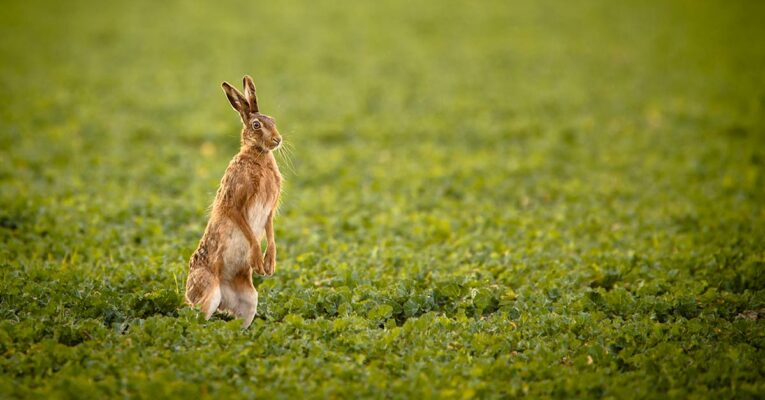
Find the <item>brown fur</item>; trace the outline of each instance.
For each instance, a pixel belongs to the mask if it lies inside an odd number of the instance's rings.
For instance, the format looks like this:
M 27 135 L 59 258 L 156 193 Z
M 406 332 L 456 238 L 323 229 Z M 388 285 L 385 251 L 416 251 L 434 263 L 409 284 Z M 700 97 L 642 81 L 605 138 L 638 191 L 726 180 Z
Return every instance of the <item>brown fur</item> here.
M 191 257 L 186 288 L 186 301 L 191 305 L 200 305 L 207 318 L 216 310 L 227 311 L 244 320 L 244 327 L 249 326 L 257 308 L 257 293 L 252 282 L 252 270 L 262 275 L 273 275 L 276 262 L 276 247 L 273 228 L 273 219 L 280 195 L 281 177 L 278 167 L 271 151 L 280 146 L 281 138 L 272 118 L 259 113 L 254 84 L 249 76 L 244 77 L 244 95 L 225 81 L 222 86 L 232 106 L 239 114 L 244 126 L 241 133 L 240 151 L 228 165 L 215 198 L 210 218 L 198 247 Z M 260 241 L 264 235 L 267 245 L 264 258 Z

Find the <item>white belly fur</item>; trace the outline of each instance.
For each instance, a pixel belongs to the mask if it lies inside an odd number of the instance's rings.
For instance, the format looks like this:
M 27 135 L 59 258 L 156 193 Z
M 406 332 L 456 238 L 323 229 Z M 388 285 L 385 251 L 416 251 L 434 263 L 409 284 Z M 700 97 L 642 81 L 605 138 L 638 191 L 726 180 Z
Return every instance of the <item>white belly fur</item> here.
M 265 234 L 265 225 L 267 221 L 270 210 L 266 203 L 255 201 L 249 210 L 248 221 L 250 226 L 254 234 L 258 240 L 261 240 Z
M 233 221 L 229 221 L 230 228 L 226 240 L 226 247 L 223 254 L 224 264 L 223 278 L 227 280 L 232 278 L 240 269 L 247 265 L 250 255 L 250 246 L 243 233 Z M 263 239 L 265 232 L 265 226 L 270 212 L 270 208 L 265 202 L 255 201 L 248 212 L 248 222 L 255 237 L 259 240 Z

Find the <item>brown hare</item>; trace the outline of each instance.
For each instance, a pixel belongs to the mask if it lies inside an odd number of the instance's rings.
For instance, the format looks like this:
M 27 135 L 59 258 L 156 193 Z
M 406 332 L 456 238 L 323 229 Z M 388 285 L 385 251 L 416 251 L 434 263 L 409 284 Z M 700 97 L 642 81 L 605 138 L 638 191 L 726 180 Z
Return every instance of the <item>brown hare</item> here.
M 279 199 L 281 186 L 281 176 L 272 151 L 279 147 L 282 139 L 272 118 L 259 112 L 254 83 L 251 77 L 244 76 L 244 94 L 226 82 L 221 85 L 233 108 L 239 113 L 243 125 L 240 151 L 229 164 L 222 179 L 213 204 L 209 221 L 197 248 L 189 261 L 189 273 L 186 286 L 186 301 L 193 306 L 200 305 L 207 320 L 217 310 L 228 312 L 243 320 L 243 328 L 249 327 L 257 311 L 258 295 L 252 283 L 252 270 L 262 275 L 271 275 L 275 270 L 276 248 L 273 226 L 273 220 Z M 264 257 L 260 243 L 265 235 L 267 246 Z

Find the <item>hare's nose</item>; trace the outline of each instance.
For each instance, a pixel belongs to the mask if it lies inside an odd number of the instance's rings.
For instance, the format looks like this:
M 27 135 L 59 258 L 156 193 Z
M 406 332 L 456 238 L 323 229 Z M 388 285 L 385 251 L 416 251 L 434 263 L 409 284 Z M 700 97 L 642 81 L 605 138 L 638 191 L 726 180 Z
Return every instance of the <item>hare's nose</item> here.
M 272 137 L 272 142 L 276 145 L 277 145 L 281 142 L 281 138 L 275 138 L 277 137 L 273 138 Z

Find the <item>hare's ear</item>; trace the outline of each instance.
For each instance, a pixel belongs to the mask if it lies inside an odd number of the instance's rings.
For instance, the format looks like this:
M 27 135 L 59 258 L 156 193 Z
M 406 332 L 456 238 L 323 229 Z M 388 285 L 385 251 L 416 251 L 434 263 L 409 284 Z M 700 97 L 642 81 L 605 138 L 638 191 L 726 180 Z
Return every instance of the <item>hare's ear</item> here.
M 243 85 L 245 90 L 244 94 L 248 104 L 251 112 L 255 113 L 259 112 L 257 101 L 256 91 L 254 83 L 252 79 L 249 75 L 245 75 L 243 79 Z
M 249 109 L 247 101 L 242 93 L 237 89 L 232 86 L 226 82 L 222 82 L 222 89 L 226 94 L 233 108 L 242 116 L 244 121 L 249 113 Z

